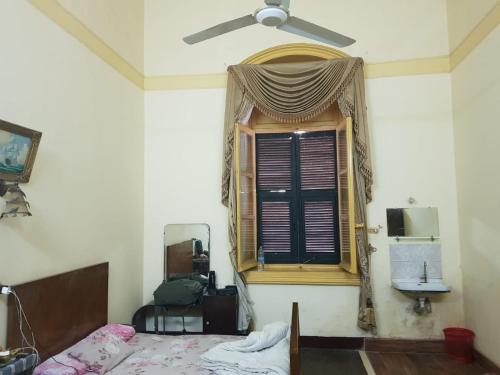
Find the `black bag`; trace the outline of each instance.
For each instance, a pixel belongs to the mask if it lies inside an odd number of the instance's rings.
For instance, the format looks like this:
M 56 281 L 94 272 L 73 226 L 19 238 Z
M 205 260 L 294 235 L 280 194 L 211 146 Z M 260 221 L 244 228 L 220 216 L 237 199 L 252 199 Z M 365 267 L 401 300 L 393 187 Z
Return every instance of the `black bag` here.
M 180 305 L 182 306 L 195 304 L 200 300 L 204 287 L 200 282 L 188 279 L 180 279 L 172 281 L 163 281 L 161 285 L 153 292 L 155 304 L 158 305 Z

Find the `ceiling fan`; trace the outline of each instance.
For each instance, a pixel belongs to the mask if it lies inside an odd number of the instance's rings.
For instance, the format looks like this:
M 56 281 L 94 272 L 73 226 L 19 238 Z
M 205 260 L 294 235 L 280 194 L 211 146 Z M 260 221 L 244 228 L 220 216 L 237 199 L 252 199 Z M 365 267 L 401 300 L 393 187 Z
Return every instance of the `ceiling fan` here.
M 296 17 L 289 15 L 289 6 L 290 0 L 265 0 L 266 6 L 257 10 L 252 14 L 216 25 L 212 27 L 188 36 L 182 39 L 188 44 L 193 44 L 239 29 L 259 23 L 266 26 L 272 27 L 301 36 L 338 47 L 344 47 L 353 44 L 356 40 Z

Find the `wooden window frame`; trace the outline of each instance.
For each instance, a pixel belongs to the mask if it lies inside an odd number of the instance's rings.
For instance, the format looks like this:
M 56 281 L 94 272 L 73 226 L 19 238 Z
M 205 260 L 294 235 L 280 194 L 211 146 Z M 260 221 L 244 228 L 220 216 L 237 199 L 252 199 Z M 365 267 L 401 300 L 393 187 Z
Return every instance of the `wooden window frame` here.
M 283 124 L 267 118 L 258 112 L 251 117 L 249 126 L 243 126 L 237 125 L 237 128 L 248 128 L 256 134 L 282 133 L 298 131 L 336 131 L 344 129 L 347 133 L 348 149 L 349 203 L 349 222 L 350 238 L 349 261 L 347 262 L 341 258 L 341 263 L 337 265 L 321 264 L 266 264 L 263 271 L 257 271 L 256 267 L 237 267 L 239 271 L 246 268 L 245 274 L 247 283 L 252 284 L 332 285 L 360 286 L 357 258 L 355 235 L 356 223 L 355 225 L 352 149 L 352 120 L 342 118 L 339 109 L 335 107 L 332 111 L 327 111 L 311 121 L 298 124 Z M 256 266 L 257 249 L 255 249 L 255 260 L 254 265 Z
M 257 230 L 256 205 L 256 182 L 255 173 L 256 169 L 255 160 L 255 133 L 251 128 L 237 124 L 236 125 L 235 143 L 236 169 L 236 193 L 237 215 L 237 266 L 238 272 L 246 271 L 257 266 L 256 232 Z M 241 135 L 247 136 L 250 140 L 253 146 L 253 151 L 250 160 L 245 160 L 251 169 L 250 176 L 247 171 L 241 171 Z M 246 192 L 250 198 L 250 203 L 247 207 L 253 211 L 253 218 L 249 217 L 243 217 L 241 208 L 242 206 L 242 187 L 241 181 L 243 177 L 251 179 L 252 183 L 250 191 Z M 242 233 L 244 230 L 243 221 L 253 220 L 253 240 L 254 248 L 250 249 L 247 248 L 243 249 L 244 245 L 242 239 Z M 253 256 L 249 257 L 243 253 L 253 253 Z
M 343 190 L 341 185 L 342 173 L 346 173 L 346 177 L 347 185 L 345 189 L 348 209 L 348 219 L 344 226 L 339 214 L 339 221 L 340 237 L 344 236 L 348 237 L 348 248 L 340 247 L 341 257 L 340 266 L 348 272 L 354 274 L 358 273 L 357 253 L 355 212 L 354 189 L 354 178 L 353 149 L 354 145 L 353 138 L 352 120 L 349 116 L 337 129 L 337 156 L 339 173 L 338 177 L 339 207 L 341 204 L 342 192 Z M 345 171 L 340 170 L 340 155 L 341 147 L 339 146 L 340 140 L 339 132 L 345 132 L 346 138 L 346 154 L 347 165 Z M 343 234 L 344 230 L 348 234 Z

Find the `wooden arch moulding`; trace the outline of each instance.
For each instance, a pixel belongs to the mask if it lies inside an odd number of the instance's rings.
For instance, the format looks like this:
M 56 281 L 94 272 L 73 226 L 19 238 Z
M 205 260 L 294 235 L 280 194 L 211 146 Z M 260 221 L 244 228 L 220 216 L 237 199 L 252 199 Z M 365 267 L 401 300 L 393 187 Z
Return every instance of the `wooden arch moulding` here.
M 320 45 L 305 43 L 298 43 L 294 44 L 289 44 L 281 45 L 269 48 L 250 56 L 242 61 L 241 64 L 260 64 L 284 62 L 290 62 L 305 61 L 318 60 L 342 58 L 350 56 L 339 50 L 333 48 Z

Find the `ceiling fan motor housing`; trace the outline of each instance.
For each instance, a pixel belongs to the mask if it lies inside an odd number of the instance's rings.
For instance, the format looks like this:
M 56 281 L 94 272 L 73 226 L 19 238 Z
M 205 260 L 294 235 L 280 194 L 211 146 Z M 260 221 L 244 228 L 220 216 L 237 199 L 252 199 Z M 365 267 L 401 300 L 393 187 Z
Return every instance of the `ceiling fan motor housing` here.
M 274 6 L 270 6 L 257 10 L 255 14 L 255 17 L 258 23 L 268 26 L 273 27 L 281 25 L 285 23 L 288 17 L 288 13 L 280 7 Z

